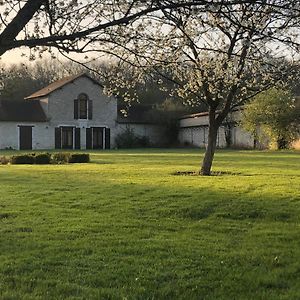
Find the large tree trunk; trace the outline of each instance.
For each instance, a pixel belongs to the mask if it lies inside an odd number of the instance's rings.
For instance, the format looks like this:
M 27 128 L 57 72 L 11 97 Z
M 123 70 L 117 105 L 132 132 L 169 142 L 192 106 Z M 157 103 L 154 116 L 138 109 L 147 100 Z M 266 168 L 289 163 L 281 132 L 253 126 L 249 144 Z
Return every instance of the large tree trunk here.
M 28 22 L 32 19 L 35 14 L 46 1 L 44 0 L 27 0 L 23 7 L 19 10 L 16 16 L 7 24 L 3 30 L 0 35 L 0 57 L 7 51 L 13 48 L 10 44 L 18 35 L 24 28 Z
M 216 121 L 215 118 L 215 111 L 210 111 L 209 114 L 209 127 L 208 138 L 208 142 L 205 153 L 200 172 L 201 175 L 205 175 L 207 176 L 211 175 L 211 169 L 214 156 L 216 148 L 217 135 L 219 126 Z

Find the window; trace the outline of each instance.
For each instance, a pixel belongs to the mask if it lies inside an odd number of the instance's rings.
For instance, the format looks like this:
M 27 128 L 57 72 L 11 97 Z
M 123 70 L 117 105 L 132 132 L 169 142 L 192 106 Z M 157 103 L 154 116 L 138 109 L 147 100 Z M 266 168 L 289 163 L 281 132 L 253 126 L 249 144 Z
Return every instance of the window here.
M 92 127 L 90 128 L 86 128 L 86 149 L 110 149 L 110 130 L 109 128 L 101 127 Z
M 78 98 L 74 100 L 74 119 L 87 119 L 91 120 L 92 118 L 93 103 L 92 100 L 90 100 L 86 94 L 82 93 L 80 94 L 79 94 Z
M 87 119 L 88 115 L 87 113 L 88 111 L 88 98 L 86 94 L 80 94 L 78 98 L 79 106 L 79 119 Z
M 60 127 L 56 127 L 55 130 L 55 149 L 80 149 L 80 128 L 62 126 Z

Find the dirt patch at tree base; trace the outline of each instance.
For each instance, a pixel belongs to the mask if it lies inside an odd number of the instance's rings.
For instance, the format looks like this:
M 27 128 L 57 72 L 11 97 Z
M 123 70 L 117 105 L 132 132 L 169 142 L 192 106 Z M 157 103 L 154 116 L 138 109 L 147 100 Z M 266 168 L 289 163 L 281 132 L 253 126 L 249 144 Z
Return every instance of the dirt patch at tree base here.
M 178 175 L 185 176 L 205 176 L 207 175 L 203 175 L 198 171 L 177 171 L 171 174 L 173 175 L 180 176 Z M 241 175 L 243 174 L 238 172 L 222 171 L 212 171 L 210 175 L 211 176 L 216 176 L 233 175 Z

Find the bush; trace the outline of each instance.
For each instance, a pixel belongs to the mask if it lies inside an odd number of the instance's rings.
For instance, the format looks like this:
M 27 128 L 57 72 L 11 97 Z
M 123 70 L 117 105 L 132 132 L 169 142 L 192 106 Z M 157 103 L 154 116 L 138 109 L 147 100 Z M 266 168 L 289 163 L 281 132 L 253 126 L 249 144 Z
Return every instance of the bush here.
M 9 159 L 8 157 L 4 156 L 0 156 L 0 164 L 4 165 L 8 164 L 10 160 Z
M 71 154 L 67 152 L 57 152 L 59 153 L 54 153 L 52 156 L 52 162 L 55 164 L 62 164 L 70 162 L 69 161 L 69 157 L 70 159 Z
M 36 154 L 35 159 L 35 163 L 38 164 L 50 164 L 51 160 L 51 154 L 49 153 L 39 153 L 41 154 Z
M 71 154 L 68 161 L 70 163 L 86 163 L 90 162 L 90 158 L 89 154 L 83 153 L 73 153 L 75 154 Z
M 90 155 L 86 153 L 74 153 L 74 154 L 66 152 L 57 152 L 52 155 L 49 153 L 37 153 L 17 155 L 11 157 L 10 159 L 4 156 L 0 157 L 0 164 L 6 164 L 10 162 L 12 163 L 10 164 L 48 164 L 53 163 L 53 164 L 76 163 L 86 163 L 90 162 Z
M 150 146 L 150 143 L 148 137 L 144 136 L 137 136 L 135 135 L 133 130 L 129 128 L 125 128 L 127 129 L 123 132 L 118 134 L 115 139 L 116 145 L 119 148 L 132 148 L 145 147 Z
M 150 146 L 150 142 L 148 137 L 144 136 L 140 136 L 142 137 L 136 137 L 136 147 L 148 147 Z
M 21 155 L 18 155 L 12 156 L 10 161 L 12 165 L 13 164 L 34 164 L 35 162 L 35 157 L 31 154 L 25 154 Z

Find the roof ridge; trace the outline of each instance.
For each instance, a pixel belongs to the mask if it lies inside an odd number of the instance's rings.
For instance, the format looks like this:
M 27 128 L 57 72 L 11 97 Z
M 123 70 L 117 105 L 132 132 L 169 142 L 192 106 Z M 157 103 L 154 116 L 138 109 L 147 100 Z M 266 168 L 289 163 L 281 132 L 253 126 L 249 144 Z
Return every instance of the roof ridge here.
M 101 84 L 94 79 L 86 72 L 82 72 L 80 73 L 75 75 L 71 75 L 55 81 L 43 88 L 24 98 L 25 100 L 38 98 L 41 97 L 46 96 L 69 83 L 83 76 L 87 77 L 95 83 L 101 86 Z

